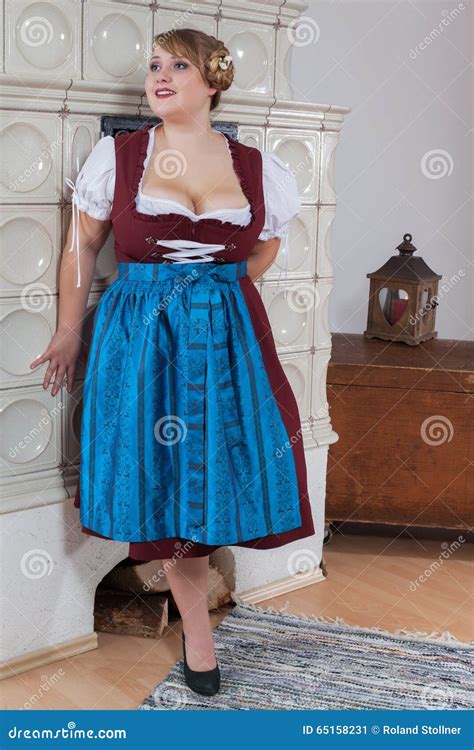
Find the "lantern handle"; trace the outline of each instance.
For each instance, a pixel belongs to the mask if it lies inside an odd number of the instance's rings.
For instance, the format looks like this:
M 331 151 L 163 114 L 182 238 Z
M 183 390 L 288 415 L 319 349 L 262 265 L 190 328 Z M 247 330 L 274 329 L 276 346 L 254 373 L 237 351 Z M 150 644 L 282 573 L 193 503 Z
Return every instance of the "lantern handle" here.
M 396 249 L 399 250 L 399 253 L 405 255 L 412 255 L 417 249 L 412 243 L 412 235 L 409 233 L 405 233 L 403 236 L 403 242 L 398 245 Z

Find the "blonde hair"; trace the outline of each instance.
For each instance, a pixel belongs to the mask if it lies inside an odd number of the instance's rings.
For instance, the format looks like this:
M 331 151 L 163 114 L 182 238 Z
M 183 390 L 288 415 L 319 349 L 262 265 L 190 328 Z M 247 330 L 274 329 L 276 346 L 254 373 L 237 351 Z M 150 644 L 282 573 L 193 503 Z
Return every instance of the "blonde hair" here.
M 161 34 L 154 35 L 153 45 L 159 45 L 169 53 L 177 56 L 183 56 L 190 60 L 200 71 L 203 78 L 211 87 L 217 89 L 211 100 L 210 110 L 215 109 L 220 104 L 221 92 L 229 89 L 234 77 L 234 67 L 232 61 L 225 71 L 219 65 L 219 59 L 223 56 L 230 54 L 228 48 L 218 39 L 199 30 L 188 28 L 182 29 L 172 29 Z

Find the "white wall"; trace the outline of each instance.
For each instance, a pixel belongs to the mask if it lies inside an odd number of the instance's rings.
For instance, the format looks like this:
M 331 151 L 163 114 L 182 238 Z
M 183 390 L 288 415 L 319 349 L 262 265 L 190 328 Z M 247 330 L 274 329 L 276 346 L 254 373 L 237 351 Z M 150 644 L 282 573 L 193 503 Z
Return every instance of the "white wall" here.
M 292 83 L 296 100 L 324 103 L 335 102 L 351 106 L 337 150 L 336 166 L 337 214 L 333 225 L 332 248 L 335 277 L 330 309 L 331 332 L 363 332 L 366 326 L 369 281 L 365 273 L 375 271 L 394 251 L 406 231 L 411 233 L 418 251 L 433 270 L 441 275 L 447 288 L 438 306 L 436 327 L 440 338 L 471 339 L 473 335 L 472 283 L 473 237 L 473 171 L 472 140 L 473 96 L 472 47 L 473 1 L 403 0 L 308 0 L 306 38 L 300 30 L 300 45 L 292 51 Z M 432 150 L 440 153 L 439 159 L 428 156 Z

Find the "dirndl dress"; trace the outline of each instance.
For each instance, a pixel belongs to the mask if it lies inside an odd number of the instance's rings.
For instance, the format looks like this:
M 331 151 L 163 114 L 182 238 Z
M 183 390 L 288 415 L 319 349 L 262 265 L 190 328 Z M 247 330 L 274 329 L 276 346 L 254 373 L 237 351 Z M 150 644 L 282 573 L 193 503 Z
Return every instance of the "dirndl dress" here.
M 227 136 L 235 171 L 251 208 L 252 220 L 244 227 L 210 217 L 196 222 L 181 214 L 148 215 L 137 212 L 135 201 L 147 145 L 148 127 L 115 137 L 116 175 L 111 217 L 119 276 L 103 293 L 96 307 L 84 381 L 79 480 L 74 500 L 84 533 L 129 543 L 129 556 L 137 560 L 203 556 L 223 546 L 234 545 L 266 550 L 314 534 L 299 413 L 294 394 L 279 361 L 268 317 L 259 293 L 247 273 L 247 260 L 265 221 L 260 152 Z M 210 262 L 173 262 L 165 257 L 174 239 L 221 247 Z

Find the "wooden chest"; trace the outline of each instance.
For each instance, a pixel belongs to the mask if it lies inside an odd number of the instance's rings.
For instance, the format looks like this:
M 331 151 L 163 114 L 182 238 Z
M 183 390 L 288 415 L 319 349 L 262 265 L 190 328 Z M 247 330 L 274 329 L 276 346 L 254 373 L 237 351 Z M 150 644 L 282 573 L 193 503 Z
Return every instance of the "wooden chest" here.
M 340 439 L 330 447 L 328 467 L 326 517 L 328 521 L 366 522 L 455 529 L 472 529 L 474 489 L 474 342 L 443 339 L 433 339 L 414 347 L 404 344 L 365 338 L 357 334 L 334 334 L 332 338 L 332 355 L 328 370 L 328 399 L 332 424 Z

